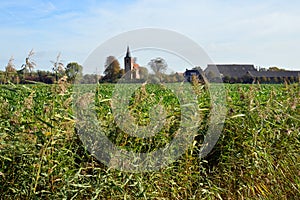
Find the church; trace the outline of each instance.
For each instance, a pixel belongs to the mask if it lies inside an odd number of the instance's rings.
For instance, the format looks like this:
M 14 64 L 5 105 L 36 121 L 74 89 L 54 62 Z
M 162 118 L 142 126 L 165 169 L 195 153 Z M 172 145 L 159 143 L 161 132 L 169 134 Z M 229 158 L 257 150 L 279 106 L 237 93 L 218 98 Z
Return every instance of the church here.
M 129 79 L 140 79 L 140 66 L 136 63 L 136 59 L 132 58 L 131 55 L 129 48 L 129 46 L 127 46 L 127 50 L 126 55 L 124 58 L 124 65 L 126 77 Z

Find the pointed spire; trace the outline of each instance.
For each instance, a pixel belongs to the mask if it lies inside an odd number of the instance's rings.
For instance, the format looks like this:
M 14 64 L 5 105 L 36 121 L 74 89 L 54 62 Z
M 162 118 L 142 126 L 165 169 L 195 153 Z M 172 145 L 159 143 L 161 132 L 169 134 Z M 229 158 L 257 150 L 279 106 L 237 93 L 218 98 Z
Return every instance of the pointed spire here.
M 127 46 L 127 50 L 126 57 L 131 57 L 130 53 L 129 46 Z

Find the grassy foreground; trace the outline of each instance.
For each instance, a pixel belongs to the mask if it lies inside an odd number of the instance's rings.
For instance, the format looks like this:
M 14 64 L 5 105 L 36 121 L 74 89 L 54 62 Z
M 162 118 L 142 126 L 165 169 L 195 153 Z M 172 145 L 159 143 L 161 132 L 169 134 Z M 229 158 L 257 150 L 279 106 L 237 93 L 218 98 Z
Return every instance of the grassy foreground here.
M 72 109 L 72 89 L 67 85 L 0 86 L 0 199 L 32 199 L 36 198 L 59 199 L 211 199 L 300 199 L 300 92 L 298 83 L 293 85 L 226 85 L 228 111 L 222 135 L 211 153 L 205 159 L 199 159 L 197 152 L 201 146 L 201 135 L 207 127 L 205 123 L 201 124 L 199 135 L 187 151 L 174 163 L 156 172 L 133 173 L 125 172 L 106 167 L 87 152 L 74 130 L 75 120 Z M 147 120 L 148 106 L 161 100 L 168 109 L 169 114 L 175 116 L 170 122 L 170 126 L 154 137 L 151 143 L 131 137 L 121 132 L 113 124 L 113 118 L 109 113 L 109 108 L 113 85 L 99 85 L 97 101 L 99 118 L 106 123 L 108 137 L 115 143 L 128 150 L 140 152 L 154 151 L 157 146 L 166 145 L 172 136 L 172 130 L 177 128 L 178 114 L 178 103 L 169 91 L 159 91 L 159 96 L 151 86 L 144 91 L 135 93 L 138 100 L 131 100 L 131 106 L 132 114 L 140 124 L 147 123 L 141 115 Z M 199 101 L 199 108 L 204 111 L 202 117 L 208 116 L 205 110 L 209 108 L 209 97 L 203 88 L 196 88 Z M 147 104 L 141 103 L 147 100 Z

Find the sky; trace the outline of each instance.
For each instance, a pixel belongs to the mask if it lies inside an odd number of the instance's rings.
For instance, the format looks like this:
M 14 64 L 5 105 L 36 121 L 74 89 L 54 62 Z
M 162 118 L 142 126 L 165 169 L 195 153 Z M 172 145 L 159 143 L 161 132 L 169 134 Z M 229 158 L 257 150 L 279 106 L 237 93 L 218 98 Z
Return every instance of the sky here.
M 51 70 L 52 66 L 51 61 L 55 61 L 58 54 L 61 53 L 61 60 L 65 65 L 70 62 L 84 63 L 90 54 L 103 43 L 113 37 L 128 31 L 144 28 L 154 28 L 171 30 L 186 36 L 202 47 L 214 63 L 249 63 L 261 67 L 275 66 L 291 70 L 300 70 L 300 62 L 299 58 L 300 48 L 300 1 L 296 0 L 243 0 L 119 0 L 88 0 L 84 1 L 70 0 L 1 0 L 0 5 L 0 70 L 4 70 L 10 58 L 14 58 L 15 67 L 19 70 L 31 48 L 35 53 L 33 59 L 37 64 L 36 69 L 45 70 Z M 183 71 L 191 66 L 185 66 L 184 62 L 174 62 L 170 57 L 170 65 L 174 66 L 176 71 Z M 147 65 L 150 58 L 138 59 L 139 65 Z M 104 68 L 103 61 L 99 66 L 99 74 Z M 138 55 L 142 58 L 143 54 L 139 51 Z M 124 45 L 124 54 L 127 49 Z

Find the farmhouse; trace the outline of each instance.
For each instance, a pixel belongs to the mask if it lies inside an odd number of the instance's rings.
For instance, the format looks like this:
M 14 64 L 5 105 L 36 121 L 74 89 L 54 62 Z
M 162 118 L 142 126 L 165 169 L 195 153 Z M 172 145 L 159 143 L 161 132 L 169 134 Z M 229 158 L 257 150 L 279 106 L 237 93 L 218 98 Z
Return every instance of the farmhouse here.
M 190 70 L 186 69 L 186 70 L 183 74 L 184 77 L 186 81 L 191 82 L 194 80 L 192 79 L 196 79 L 201 80 L 203 79 L 203 73 L 202 69 L 201 69 L 194 68 Z

